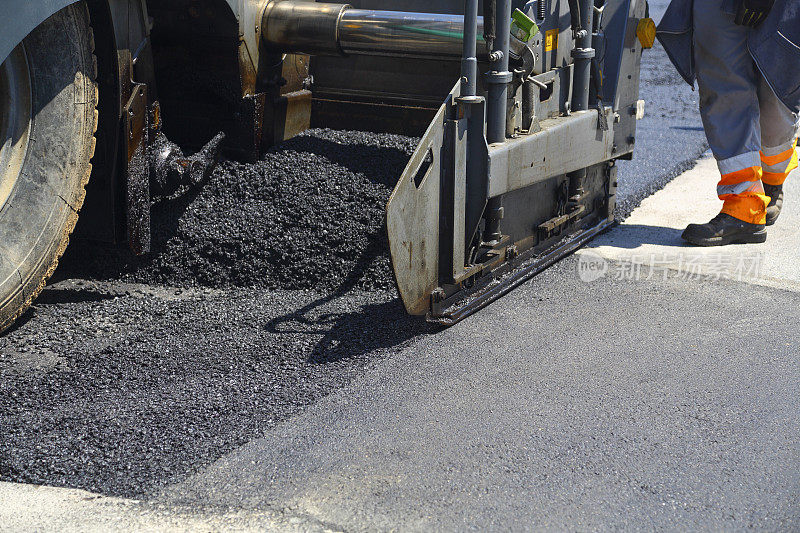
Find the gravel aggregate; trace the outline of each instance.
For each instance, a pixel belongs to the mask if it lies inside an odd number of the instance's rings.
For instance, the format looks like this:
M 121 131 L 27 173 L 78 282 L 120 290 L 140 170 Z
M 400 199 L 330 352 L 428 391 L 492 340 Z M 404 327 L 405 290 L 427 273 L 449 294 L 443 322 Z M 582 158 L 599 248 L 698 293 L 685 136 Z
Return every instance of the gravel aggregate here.
M 401 136 L 313 129 L 269 151 L 255 164 L 223 161 L 202 187 L 156 202 L 152 213 L 154 253 L 143 258 L 82 243 L 71 246 L 52 283 L 22 320 L 0 340 L 0 480 L 75 487 L 111 495 L 143 497 L 181 479 L 229 451 L 262 434 L 312 402 L 338 388 L 430 327 L 424 321 L 406 316 L 393 286 L 385 234 L 385 203 L 418 140 Z
M 35 309 L 9 334 L 0 338 L 0 480 L 73 487 L 110 495 L 144 497 L 182 479 L 231 450 L 259 436 L 313 402 L 345 384 L 419 334 L 429 331 L 424 322 L 407 317 L 398 301 L 379 292 L 352 291 L 334 298 L 311 291 L 267 291 L 238 289 L 227 291 L 173 289 L 100 282 L 80 283 L 65 281 L 46 289 Z
M 90 265 L 85 265 L 86 247 L 72 247 L 64 260 L 71 275 L 79 274 L 99 278 L 180 286 L 243 287 L 332 290 L 344 285 L 369 290 L 393 290 L 385 228 L 385 203 L 419 140 L 402 136 L 318 129 L 309 131 L 270 150 L 255 165 L 224 160 L 202 187 L 175 198 L 156 201 L 153 211 L 153 255 L 138 259 L 123 253 L 94 250 L 89 251 L 97 259 Z

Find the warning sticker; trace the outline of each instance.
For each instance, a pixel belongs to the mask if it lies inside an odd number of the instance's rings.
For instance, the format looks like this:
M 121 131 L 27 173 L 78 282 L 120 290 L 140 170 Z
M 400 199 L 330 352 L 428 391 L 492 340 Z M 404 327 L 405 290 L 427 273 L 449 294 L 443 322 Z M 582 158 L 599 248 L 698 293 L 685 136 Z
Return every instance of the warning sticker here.
M 556 29 L 552 29 L 545 32 L 545 52 L 556 50 L 558 46 L 558 41 L 559 31 L 556 27 Z

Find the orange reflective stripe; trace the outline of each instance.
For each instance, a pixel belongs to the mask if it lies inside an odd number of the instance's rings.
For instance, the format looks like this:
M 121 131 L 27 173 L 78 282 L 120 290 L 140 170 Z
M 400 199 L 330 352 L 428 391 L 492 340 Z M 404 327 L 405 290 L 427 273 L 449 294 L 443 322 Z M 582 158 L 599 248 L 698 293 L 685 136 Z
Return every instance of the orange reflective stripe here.
M 765 184 L 772 185 L 782 185 L 791 172 L 798 167 L 798 156 L 796 151 L 795 151 L 785 168 L 778 172 L 770 172 L 764 171 L 762 179 Z
M 717 187 L 718 196 L 723 202 L 723 212 L 743 221 L 755 224 L 766 224 L 766 208 L 770 200 L 764 193 L 763 185 L 761 180 L 763 172 L 762 167 L 750 167 L 722 175 Z
M 738 184 L 744 182 L 756 181 L 761 179 L 763 171 L 761 167 L 750 167 L 726 174 L 722 175 L 719 184 L 720 186 Z
M 776 165 L 783 162 L 787 161 L 795 152 L 795 148 L 793 147 L 774 156 L 765 156 L 762 151 L 761 155 L 761 159 L 762 163 L 769 166 Z
M 794 148 L 793 148 L 774 156 L 766 156 L 761 153 L 761 160 L 763 165 L 770 166 L 776 165 L 785 162 L 790 159 L 795 150 Z
M 752 193 L 746 193 L 742 195 L 733 195 L 725 198 L 721 212 L 748 223 L 757 224 L 766 224 L 766 208 L 769 203 L 769 197 L 762 194 Z

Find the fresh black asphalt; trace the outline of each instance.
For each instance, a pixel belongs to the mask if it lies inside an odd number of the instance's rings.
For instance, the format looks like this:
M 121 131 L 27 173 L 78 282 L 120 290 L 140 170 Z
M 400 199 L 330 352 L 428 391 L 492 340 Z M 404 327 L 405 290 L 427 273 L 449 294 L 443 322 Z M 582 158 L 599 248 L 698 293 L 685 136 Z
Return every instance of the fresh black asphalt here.
M 157 254 L 144 262 L 75 247 L 34 308 L 0 342 L 0 480 L 81 488 L 106 494 L 225 506 L 307 507 L 298 499 L 305 490 L 337 525 L 383 528 L 404 524 L 454 529 L 530 524 L 526 518 L 554 528 L 681 526 L 746 528 L 791 529 L 798 526 L 797 347 L 790 335 L 798 303 L 795 295 L 722 283 L 582 283 L 576 277 L 574 260 L 566 261 L 467 322 L 443 333 L 405 315 L 393 292 L 381 226 L 383 204 L 415 141 L 404 137 L 317 130 L 277 148 L 254 166 L 226 161 L 199 192 L 155 206 Z M 619 215 L 623 215 L 694 161 L 706 148 L 696 111 L 697 96 L 673 71 L 658 46 L 645 55 L 641 83 L 648 114 L 639 124 L 635 159 L 620 164 Z M 773 302 L 782 319 L 778 325 L 754 311 L 764 301 Z M 380 476 L 405 476 L 404 490 Z M 364 462 L 375 465 L 373 481 L 365 482 Z M 324 491 L 347 486 L 354 493 L 335 496 Z M 421 429 L 411 422 L 427 412 L 431 417 Z M 666 2 L 650 3 L 656 19 Z M 451 402 L 437 410 L 437 394 Z M 206 468 L 222 458 L 231 466 Z M 756 347 L 774 346 L 766 355 Z

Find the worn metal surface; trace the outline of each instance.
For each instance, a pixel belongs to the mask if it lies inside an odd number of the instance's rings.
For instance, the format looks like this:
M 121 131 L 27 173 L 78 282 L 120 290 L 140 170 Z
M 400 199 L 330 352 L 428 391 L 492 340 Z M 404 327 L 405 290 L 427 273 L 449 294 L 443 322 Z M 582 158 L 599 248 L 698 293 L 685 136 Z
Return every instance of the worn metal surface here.
M 597 130 L 598 115 L 596 110 L 577 112 L 572 115 L 548 119 L 541 122 L 542 131 L 526 136 L 510 139 L 505 144 L 490 146 L 490 181 L 489 196 L 493 197 L 540 182 L 558 175 L 578 170 L 609 159 L 613 158 L 613 124 L 608 131 Z M 607 116 L 613 115 L 609 107 L 605 111 Z
M 642 49 L 641 44 L 636 36 L 636 28 L 639 20 L 646 15 L 647 6 L 645 0 L 616 0 L 608 2 L 603 15 L 604 54 L 602 64 L 603 73 L 602 96 L 604 103 L 618 110 L 619 118 L 615 128 L 615 139 L 618 157 L 630 154 L 634 148 L 637 117 Z
M 406 12 L 349 9 L 342 14 L 339 38 L 342 50 L 347 54 L 390 55 L 403 55 L 415 57 L 461 57 L 463 44 L 463 16 L 446 14 L 411 13 Z M 481 57 L 486 55 L 485 42 L 480 38 L 477 52 Z M 483 22 L 479 16 L 478 21 L 478 35 L 482 34 Z
M 466 0 L 463 26 L 463 30 L 461 70 L 462 96 L 477 96 L 478 76 L 477 43 L 478 35 L 478 0 Z
M 479 227 L 488 199 L 488 147 L 484 132 L 484 127 L 486 110 L 485 103 L 482 99 L 462 98 L 459 103 L 464 109 L 464 116 L 467 122 L 467 159 L 465 171 L 466 181 L 465 202 L 460 208 L 463 212 L 465 231 L 461 236 L 465 252 L 468 254 L 478 237 Z M 464 256 L 463 261 L 468 259 Z
M 424 315 L 430 307 L 430 295 L 438 286 L 439 262 L 440 175 L 443 155 L 444 135 L 444 125 L 448 107 L 460 94 L 460 81 L 453 89 L 433 120 L 397 184 L 387 204 L 387 230 L 393 269 L 400 296 L 408 313 L 414 315 Z M 430 153 L 432 160 L 424 177 L 415 184 L 415 177 Z
M 265 131 L 265 135 L 270 134 L 269 144 L 276 144 L 289 139 L 306 130 L 310 127 L 312 95 L 311 91 L 305 90 L 298 90 L 279 96 L 273 103 L 271 110 L 272 125 L 269 132 Z M 266 144 L 267 139 L 263 139 L 261 144 Z
M 339 25 L 343 12 L 350 7 L 346 4 L 308 2 L 303 0 L 273 0 L 268 2 L 263 13 L 261 34 L 263 43 L 270 49 L 280 52 L 293 52 L 297 51 L 315 54 L 329 54 L 338 55 L 342 53 L 339 43 Z
M 468 132 L 468 121 L 464 119 L 446 119 L 444 125 L 444 133 L 442 150 L 440 212 L 439 226 L 440 238 L 439 250 L 440 254 L 439 261 L 440 268 L 439 277 L 448 280 L 459 277 L 463 272 L 465 264 L 465 243 L 463 237 L 466 231 L 466 219 L 464 215 L 464 208 L 466 201 L 467 136 Z
M 574 59 L 574 91 L 572 101 L 572 110 L 581 111 L 589 108 L 589 90 L 592 77 L 592 63 L 596 54 L 592 44 L 592 36 L 594 17 L 594 0 L 571 0 L 571 10 L 578 10 L 570 13 L 579 26 L 572 29 L 576 34 L 576 48 L 571 52 Z
M 439 315 L 429 315 L 428 320 L 446 326 L 452 326 L 484 308 L 491 303 L 507 294 L 519 286 L 566 256 L 574 252 L 599 234 L 611 227 L 613 223 L 608 220 L 604 220 L 587 230 L 580 232 L 572 239 L 552 249 L 543 255 L 523 263 L 516 271 L 500 279 L 499 283 L 489 285 L 475 294 L 461 305 L 457 304 L 445 310 Z
M 263 64 L 260 45 L 261 39 L 261 16 L 267 0 L 225 0 L 228 4 L 234 17 L 239 21 L 239 27 L 240 69 L 244 72 L 249 71 L 258 72 Z
M 503 142 L 506 136 L 507 128 L 506 122 L 509 93 L 509 84 L 512 80 L 509 64 L 511 0 L 496 0 L 496 11 L 495 20 L 498 37 L 495 41 L 491 53 L 489 71 L 486 75 L 487 92 L 486 136 L 489 144 Z
M 32 117 L 32 98 L 30 73 L 24 45 L 20 43 L 0 66 L 0 210 L 11 193 L 20 173 L 28 150 L 30 129 Z
M 460 75 L 460 62 L 458 57 L 431 59 L 355 55 L 344 57 L 315 57 L 312 65 L 314 100 L 312 123 L 316 126 L 340 124 L 347 128 L 421 136 Z M 400 11 L 464 15 L 465 0 L 349 0 L 355 9 Z M 478 79 L 478 90 L 482 90 L 482 79 Z
M 544 39 L 542 62 L 542 70 L 546 71 L 563 66 L 572 62 L 571 53 L 575 46 L 571 33 L 569 5 L 567 0 L 546 0 L 544 8 L 545 18 L 534 17 Z

